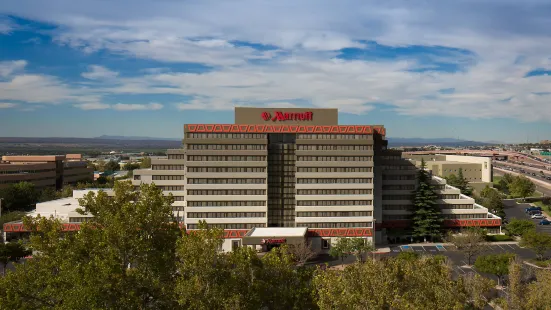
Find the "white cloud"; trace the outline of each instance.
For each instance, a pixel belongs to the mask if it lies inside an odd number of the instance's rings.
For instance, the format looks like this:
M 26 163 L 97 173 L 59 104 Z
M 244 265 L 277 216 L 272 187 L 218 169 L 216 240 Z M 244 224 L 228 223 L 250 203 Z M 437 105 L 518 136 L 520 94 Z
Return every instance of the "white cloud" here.
M 0 102 L 0 109 L 4 109 L 16 107 L 17 105 L 18 104 L 6 102 Z
M 110 105 L 97 102 L 91 102 L 89 103 L 75 104 L 74 106 L 84 110 L 102 110 L 111 108 L 111 106 Z
M 159 110 L 163 108 L 163 105 L 158 103 L 140 104 L 124 104 L 118 103 L 112 106 L 112 108 L 116 110 L 123 111 L 146 110 Z
M 63 25 L 54 33 L 57 41 L 87 51 L 105 49 L 114 53 L 163 61 L 169 69 L 172 62 L 202 63 L 214 67 L 207 73 L 184 73 L 155 69 L 144 71 L 145 75 L 132 78 L 118 77 L 117 73 L 100 66 L 91 67 L 83 76 L 93 79 L 117 78 L 117 84 L 104 85 L 101 89 L 81 89 L 69 86 L 54 77 L 39 75 L 11 75 L 24 69 L 24 64 L 17 69 L 0 69 L 10 81 L 0 83 L 0 100 L 20 100 L 32 102 L 64 102 L 72 99 L 76 104 L 95 106 L 104 94 L 169 94 L 195 97 L 192 101 L 175 104 L 178 110 L 230 110 L 236 105 L 269 105 L 282 102 L 302 102 L 321 107 L 337 107 L 348 113 L 368 113 L 379 103 L 389 105 L 398 113 L 410 115 L 444 115 L 477 118 L 508 117 L 524 120 L 551 120 L 550 96 L 537 96 L 532 93 L 551 92 L 551 76 L 524 78 L 526 73 L 536 68 L 551 68 L 548 49 L 551 44 L 551 8 L 545 0 L 486 0 L 401 2 L 362 1 L 246 1 L 213 3 L 209 1 L 165 1 L 153 3 L 143 0 L 113 2 L 107 8 L 86 2 L 70 3 L 60 0 L 41 1 L 22 0 L 1 5 L 6 12 Z M 396 47 L 413 45 L 440 46 L 468 49 L 474 54 L 465 55 L 460 52 L 423 56 L 433 61 L 426 63 L 409 58 L 382 61 L 336 60 L 337 50 L 347 47 L 365 47 L 375 49 L 372 41 Z M 465 71 L 456 73 L 434 72 L 416 72 L 411 70 L 435 66 L 434 62 L 469 64 Z M 105 107 L 120 110 L 150 110 L 155 108 L 140 103 Z M 235 40 L 276 46 L 271 50 L 257 50 Z M 439 89 L 455 88 L 454 94 L 440 94 Z M 248 60 L 263 60 L 252 63 Z
M 27 64 L 28 63 L 24 60 L 18 60 L 14 61 L 4 61 L 0 62 L 0 77 L 4 77 L 4 78 L 12 75 L 13 74 L 23 70 Z
M 97 80 L 112 79 L 117 77 L 119 72 L 115 72 L 108 69 L 102 66 L 96 65 L 93 65 L 89 66 L 89 70 L 90 71 L 82 73 L 82 77 L 93 80 Z

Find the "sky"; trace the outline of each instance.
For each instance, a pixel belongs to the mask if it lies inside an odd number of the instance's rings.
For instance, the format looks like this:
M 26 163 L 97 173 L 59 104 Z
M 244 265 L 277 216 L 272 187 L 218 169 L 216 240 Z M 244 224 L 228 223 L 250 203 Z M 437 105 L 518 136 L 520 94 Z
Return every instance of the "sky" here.
M 340 1 L 318 0 L 287 1 L 239 0 L 234 1 L 194 0 L 2 0 L 0 4 L 0 137 L 96 137 L 102 135 L 118 135 L 181 138 L 184 123 L 233 123 L 233 106 L 338 108 L 340 124 L 384 124 L 389 137 L 456 138 L 479 141 L 525 142 L 551 138 L 551 2 L 547 0 L 440 0 Z

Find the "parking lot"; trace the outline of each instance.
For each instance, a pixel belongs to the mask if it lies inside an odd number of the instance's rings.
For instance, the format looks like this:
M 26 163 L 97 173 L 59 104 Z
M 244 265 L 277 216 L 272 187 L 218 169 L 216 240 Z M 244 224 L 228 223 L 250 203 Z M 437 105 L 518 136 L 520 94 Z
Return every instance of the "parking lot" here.
M 531 219 L 529 215 L 525 213 L 524 209 L 532 206 L 527 203 L 517 203 L 511 199 L 507 200 L 503 200 L 504 205 L 504 209 L 506 216 L 509 220 L 513 218 L 522 219 L 528 219 L 533 221 L 537 226 L 537 231 L 546 233 L 551 234 L 551 225 L 538 225 L 541 220 L 539 219 Z

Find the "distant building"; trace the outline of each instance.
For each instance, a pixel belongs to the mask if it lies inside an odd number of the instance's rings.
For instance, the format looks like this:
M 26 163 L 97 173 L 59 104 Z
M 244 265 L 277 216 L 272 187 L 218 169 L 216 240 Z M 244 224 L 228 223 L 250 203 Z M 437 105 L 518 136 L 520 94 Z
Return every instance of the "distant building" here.
M 93 169 L 87 167 L 87 163 L 80 154 L 69 154 L 65 155 L 41 156 L 3 156 L 0 162 L 0 188 L 6 187 L 12 184 L 18 183 L 23 181 L 33 183 L 37 188 L 52 187 L 56 189 L 60 189 L 67 184 L 75 184 L 79 182 L 83 182 L 92 181 L 94 177 Z
M 417 167 L 421 166 L 421 160 L 424 159 L 426 163 L 427 169 L 431 170 L 434 175 L 444 178 L 453 174 L 457 176 L 459 169 L 462 169 L 462 173 L 465 178 L 475 190 L 481 190 L 487 185 L 491 186 L 493 181 L 492 160 L 491 156 L 475 156 L 453 155 L 422 153 L 403 153 L 403 158 L 414 160 Z

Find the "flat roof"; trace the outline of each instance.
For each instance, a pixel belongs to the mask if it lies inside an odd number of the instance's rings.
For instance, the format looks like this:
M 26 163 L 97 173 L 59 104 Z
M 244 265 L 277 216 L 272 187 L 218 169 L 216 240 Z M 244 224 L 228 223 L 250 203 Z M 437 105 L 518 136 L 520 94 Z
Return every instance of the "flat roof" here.
M 271 227 L 267 228 L 261 227 L 257 227 L 252 229 L 245 236 L 252 237 L 304 237 L 307 232 L 308 227 Z

